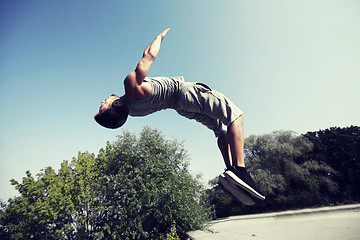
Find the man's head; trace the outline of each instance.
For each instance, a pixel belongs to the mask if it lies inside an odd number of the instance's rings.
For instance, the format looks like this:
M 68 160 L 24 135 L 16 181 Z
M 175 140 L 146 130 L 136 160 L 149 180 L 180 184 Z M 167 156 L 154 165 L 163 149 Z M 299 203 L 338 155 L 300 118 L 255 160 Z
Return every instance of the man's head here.
M 95 121 L 102 126 L 107 128 L 114 129 L 121 127 L 126 121 L 128 116 L 129 111 L 128 108 L 124 102 L 125 101 L 114 94 L 113 94 L 104 101 L 101 102 L 101 105 L 99 111 L 94 117 Z

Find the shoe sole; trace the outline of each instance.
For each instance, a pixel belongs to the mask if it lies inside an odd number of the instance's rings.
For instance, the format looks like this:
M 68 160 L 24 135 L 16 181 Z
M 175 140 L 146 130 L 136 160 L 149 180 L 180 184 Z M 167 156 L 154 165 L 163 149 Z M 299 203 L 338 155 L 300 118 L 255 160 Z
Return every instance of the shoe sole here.
M 256 191 L 247 184 L 233 173 L 234 172 L 227 170 L 224 174 L 226 178 L 234 184 L 238 186 L 249 193 L 253 196 L 261 200 L 265 200 L 265 196 L 262 195 Z
M 255 203 L 251 196 L 241 188 L 236 185 L 232 185 L 232 183 L 228 180 L 226 178 L 224 174 L 220 174 L 219 177 L 220 182 L 233 196 L 245 205 L 254 205 Z

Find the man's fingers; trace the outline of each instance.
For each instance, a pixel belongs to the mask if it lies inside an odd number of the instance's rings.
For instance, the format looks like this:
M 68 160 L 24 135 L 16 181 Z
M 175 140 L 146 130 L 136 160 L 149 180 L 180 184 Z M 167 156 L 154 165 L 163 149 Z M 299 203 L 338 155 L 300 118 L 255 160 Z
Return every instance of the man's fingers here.
M 168 28 L 165 30 L 160 34 L 163 39 L 167 33 L 170 29 L 171 28 Z

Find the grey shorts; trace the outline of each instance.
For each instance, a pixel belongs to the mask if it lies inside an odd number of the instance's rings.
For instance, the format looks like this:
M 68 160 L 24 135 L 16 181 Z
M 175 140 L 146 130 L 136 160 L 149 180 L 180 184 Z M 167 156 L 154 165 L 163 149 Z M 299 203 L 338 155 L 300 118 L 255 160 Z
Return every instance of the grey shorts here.
M 178 102 L 178 106 L 175 110 L 181 115 L 189 119 L 193 119 L 201 123 L 210 129 L 214 131 L 216 137 L 224 136 L 227 132 L 227 127 L 240 116 L 244 113 L 221 93 L 211 89 L 204 84 L 198 83 L 186 82 L 179 95 Z

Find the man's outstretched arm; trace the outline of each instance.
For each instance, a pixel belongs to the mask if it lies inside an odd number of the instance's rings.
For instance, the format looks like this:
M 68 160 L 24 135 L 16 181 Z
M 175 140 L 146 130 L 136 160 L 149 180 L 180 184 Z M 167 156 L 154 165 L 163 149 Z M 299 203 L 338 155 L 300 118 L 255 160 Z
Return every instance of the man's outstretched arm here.
M 168 28 L 158 35 L 148 47 L 144 50 L 143 57 L 138 64 L 135 71 L 139 78 L 138 80 L 137 78 L 138 84 L 141 84 L 143 79 L 145 78 L 150 69 L 153 62 L 156 58 L 160 49 L 160 46 L 162 41 L 167 33 L 170 29 L 171 28 Z
M 148 73 L 151 67 L 159 52 L 161 43 L 167 33 L 170 29 L 171 28 L 168 28 L 158 35 L 152 42 L 144 51 L 142 59 L 141 59 L 137 65 L 136 69 L 127 76 L 124 82 L 126 87 L 130 88 L 139 87 Z

